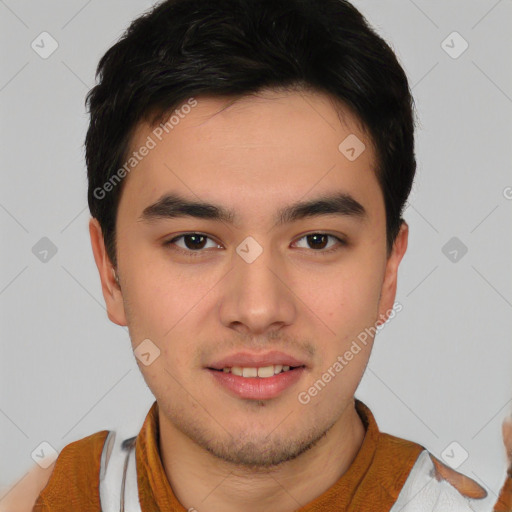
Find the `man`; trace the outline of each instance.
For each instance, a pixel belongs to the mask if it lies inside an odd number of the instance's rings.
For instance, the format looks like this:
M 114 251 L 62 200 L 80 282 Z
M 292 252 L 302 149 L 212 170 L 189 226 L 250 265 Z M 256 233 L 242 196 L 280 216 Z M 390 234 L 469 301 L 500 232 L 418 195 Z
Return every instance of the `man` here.
M 164 2 L 132 23 L 124 37 L 105 54 L 98 66 L 99 82 L 86 99 L 92 116 L 86 140 L 91 241 L 110 321 L 127 326 L 140 370 L 156 399 L 137 437 L 124 440 L 105 430 L 65 446 L 47 473 L 37 481 L 34 510 L 251 511 L 472 510 L 473 502 L 487 496 L 481 485 L 442 464 L 418 443 L 381 433 L 369 408 L 354 396 L 369 359 L 377 326 L 394 314 L 398 267 L 407 248 L 408 226 L 401 217 L 415 174 L 412 100 L 405 74 L 387 44 L 375 34 L 355 8 L 340 0 L 176 0 Z

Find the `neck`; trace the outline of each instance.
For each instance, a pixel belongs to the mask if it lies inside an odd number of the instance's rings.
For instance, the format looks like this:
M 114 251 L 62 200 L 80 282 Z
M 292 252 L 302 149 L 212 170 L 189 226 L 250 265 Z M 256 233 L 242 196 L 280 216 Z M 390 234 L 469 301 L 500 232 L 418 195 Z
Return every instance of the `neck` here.
M 365 435 L 365 429 L 352 400 L 339 419 L 321 440 L 305 453 L 290 461 L 281 464 L 271 469 L 255 471 L 235 466 L 217 458 L 194 443 L 187 437 L 176 429 L 160 415 L 160 434 L 159 445 L 162 462 L 167 478 L 178 501 L 186 508 L 206 509 L 210 512 L 233 512 L 241 510 L 248 512 L 265 512 L 270 509 L 291 512 L 297 510 L 325 492 L 347 471 L 360 449 Z

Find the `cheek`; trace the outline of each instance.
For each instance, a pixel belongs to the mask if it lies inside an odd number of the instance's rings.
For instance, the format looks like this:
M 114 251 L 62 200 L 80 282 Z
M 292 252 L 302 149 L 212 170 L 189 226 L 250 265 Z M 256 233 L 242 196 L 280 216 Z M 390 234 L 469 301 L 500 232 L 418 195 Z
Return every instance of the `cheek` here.
M 131 314 L 130 323 L 147 337 L 154 336 L 158 338 L 164 337 L 192 307 L 190 303 L 197 299 L 198 290 L 192 291 L 196 288 L 180 273 L 176 272 L 172 273 L 164 258 L 154 256 L 160 251 L 137 251 L 126 248 L 125 254 L 129 254 L 122 263 L 122 269 L 127 277 L 123 291 L 123 295 L 128 303 Z
M 331 272 L 323 278 L 316 280 L 316 286 L 309 287 L 306 291 L 308 295 L 308 303 L 312 305 L 312 309 L 316 312 L 337 335 L 341 335 L 344 339 L 348 336 L 355 334 L 368 325 L 374 323 L 377 316 L 382 277 L 382 273 L 374 262 L 365 264 L 360 261 Z
M 181 368 L 190 367 L 190 360 L 194 355 L 194 340 L 199 339 L 199 332 L 202 322 L 196 318 L 208 289 L 209 279 L 192 281 L 180 272 L 171 273 L 161 261 L 142 261 L 138 265 L 135 258 L 125 266 L 129 279 L 122 293 L 130 311 L 127 320 L 134 349 L 143 339 L 149 339 L 160 349 L 160 359 L 155 367 L 141 365 L 141 369 L 149 379 L 165 371 L 164 367 L 177 376 Z

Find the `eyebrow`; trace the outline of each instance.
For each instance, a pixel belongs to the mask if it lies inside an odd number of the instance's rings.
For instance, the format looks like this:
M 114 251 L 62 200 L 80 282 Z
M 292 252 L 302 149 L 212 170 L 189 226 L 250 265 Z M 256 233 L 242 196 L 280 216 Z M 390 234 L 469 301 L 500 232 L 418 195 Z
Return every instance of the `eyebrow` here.
M 306 218 L 333 215 L 351 218 L 361 221 L 368 219 L 368 214 L 365 208 L 348 193 L 341 192 L 333 194 L 326 194 L 312 200 L 294 203 L 278 210 L 274 218 L 274 227 L 293 222 Z M 216 204 L 189 200 L 175 193 L 166 193 L 154 203 L 146 207 L 137 221 L 150 223 L 162 219 L 190 217 L 224 222 L 233 225 L 237 218 L 235 211 Z

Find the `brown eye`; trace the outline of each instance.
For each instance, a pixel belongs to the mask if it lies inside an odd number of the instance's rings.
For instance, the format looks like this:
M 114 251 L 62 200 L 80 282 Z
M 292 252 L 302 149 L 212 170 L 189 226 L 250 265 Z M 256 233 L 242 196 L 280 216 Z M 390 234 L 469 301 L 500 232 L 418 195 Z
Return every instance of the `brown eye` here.
M 208 239 L 213 243 L 213 247 L 221 247 L 217 244 L 206 235 L 199 233 L 185 233 L 170 240 L 164 243 L 164 246 L 175 246 L 176 250 L 195 256 L 200 254 L 192 254 L 195 253 L 201 253 L 206 247 Z M 180 240 L 181 244 L 177 243 Z
M 302 236 L 299 240 L 305 240 L 308 248 L 312 249 L 316 252 L 326 253 L 330 253 L 336 251 L 342 246 L 346 245 L 345 241 L 336 236 L 325 233 L 313 233 Z M 334 244 L 328 245 L 329 239 L 333 239 L 335 242 Z M 337 240 L 338 244 L 335 244 Z
M 312 248 L 317 249 L 324 249 L 328 242 L 328 235 L 322 234 L 315 234 L 311 235 L 307 235 L 306 239 L 308 243 Z
M 187 249 L 195 250 L 204 248 L 207 237 L 203 235 L 197 234 L 192 234 L 188 235 L 183 235 L 182 237 L 185 245 Z

